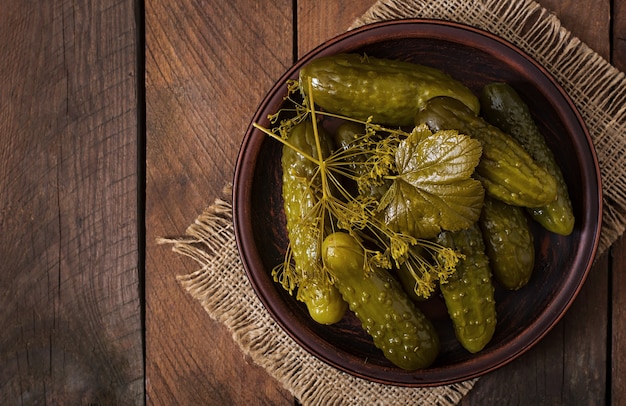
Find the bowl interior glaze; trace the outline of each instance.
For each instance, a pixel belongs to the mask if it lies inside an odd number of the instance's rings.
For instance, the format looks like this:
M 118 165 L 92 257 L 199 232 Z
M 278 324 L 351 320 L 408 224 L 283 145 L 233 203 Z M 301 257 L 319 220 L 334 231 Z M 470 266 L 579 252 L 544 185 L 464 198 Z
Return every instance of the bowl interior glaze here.
M 395 367 L 387 361 L 362 329 L 358 320 L 350 313 L 334 326 L 321 326 L 311 320 L 303 304 L 298 302 L 273 281 L 270 275 L 272 268 L 282 262 L 287 241 L 281 191 L 280 144 L 251 126 L 245 135 L 237 162 L 233 186 L 233 204 L 235 233 L 243 264 L 253 287 L 263 303 L 280 326 L 303 347 L 324 361 L 344 371 L 372 381 L 403 386 L 431 386 L 453 383 L 481 375 L 510 362 L 533 346 L 559 321 L 578 293 L 592 265 L 598 244 L 601 218 L 601 190 L 598 164 L 592 142 L 580 115 L 569 97 L 547 71 L 511 44 L 486 32 L 455 23 L 427 20 L 403 20 L 375 24 L 348 32 L 321 45 L 305 56 L 283 75 L 262 102 L 252 121 L 268 127 L 267 115 L 279 110 L 287 91 L 285 80 L 297 78 L 300 67 L 316 57 L 343 52 L 356 52 L 374 56 L 404 60 L 437 67 L 463 82 L 478 95 L 485 84 L 495 81 L 509 82 L 529 104 L 534 117 L 552 149 L 565 176 L 577 220 L 574 232 L 568 236 L 558 236 L 533 225 L 536 248 L 536 265 L 529 285 L 516 292 L 506 291 L 496 285 L 498 325 L 493 339 L 481 353 L 471 355 L 458 344 L 441 298 L 434 298 L 420 306 L 434 323 L 441 338 L 441 352 L 435 363 L 427 369 L 409 372 Z

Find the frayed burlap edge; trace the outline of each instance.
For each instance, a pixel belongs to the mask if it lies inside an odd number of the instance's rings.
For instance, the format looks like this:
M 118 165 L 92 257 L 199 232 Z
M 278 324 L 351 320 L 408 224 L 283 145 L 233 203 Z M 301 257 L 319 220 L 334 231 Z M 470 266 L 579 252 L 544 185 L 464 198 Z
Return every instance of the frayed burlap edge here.
M 368 382 L 336 370 L 309 354 L 280 329 L 262 305 L 245 276 L 236 246 L 232 224 L 232 208 L 229 201 L 217 200 L 188 229 L 185 237 L 178 239 L 161 239 L 161 243 L 172 244 L 174 252 L 191 257 L 200 264 L 200 269 L 192 274 L 177 276 L 180 283 L 192 297 L 198 300 L 210 316 L 228 327 L 240 348 L 304 404 L 345 405 L 393 405 L 398 404 L 455 405 L 471 390 L 477 379 L 446 386 L 431 388 L 404 388 Z M 561 26 L 557 18 L 532 0 L 451 0 L 443 2 L 426 0 L 390 1 L 376 2 L 350 29 L 377 21 L 408 18 L 429 18 L 460 22 L 487 30 L 517 45 L 550 71 L 576 103 L 589 129 L 598 155 L 603 185 L 603 225 L 598 254 L 602 254 L 625 231 L 626 209 L 626 178 L 623 158 L 626 147 L 623 135 L 626 131 L 626 82 L 623 74 Z
M 187 230 L 185 236 L 177 239 L 160 239 L 159 243 L 173 244 L 172 249 L 176 252 L 194 259 L 200 264 L 200 269 L 190 274 L 178 276 L 178 281 L 189 294 L 199 301 L 210 317 L 223 324 L 232 332 L 233 338 L 244 353 L 250 356 L 253 361 L 262 367 L 288 390 L 304 405 L 456 405 L 473 386 L 474 380 L 451 385 L 432 388 L 407 388 L 373 383 L 342 372 L 319 360 L 301 347 L 279 327 L 257 297 L 243 270 L 235 240 L 232 219 L 232 207 L 229 201 L 220 199 L 202 213 Z

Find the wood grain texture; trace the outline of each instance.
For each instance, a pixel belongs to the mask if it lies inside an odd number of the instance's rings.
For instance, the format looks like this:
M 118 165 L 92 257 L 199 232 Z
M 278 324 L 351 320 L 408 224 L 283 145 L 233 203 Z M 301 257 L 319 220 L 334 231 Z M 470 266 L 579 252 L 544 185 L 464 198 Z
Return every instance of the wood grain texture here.
M 136 15 L 134 1 L 97 1 L 3 2 L 0 8 L 0 199 L 0 256 L 2 263 L 0 283 L 0 404 L 142 404 L 144 399 L 141 307 L 138 265 L 139 261 L 137 148 L 138 134 Z
M 612 63 L 623 72 L 626 72 L 626 1 L 618 0 L 613 2 L 612 23 L 612 35 L 611 40 L 612 50 Z
M 594 50 L 609 60 L 610 49 L 611 21 L 612 18 L 610 2 L 605 1 L 571 0 L 538 0 L 537 2 L 557 16 L 564 27 Z
M 626 349 L 624 345 L 626 341 L 626 272 L 622 271 L 626 268 L 626 238 L 622 236 L 612 247 L 612 267 L 615 271 L 611 272 L 611 288 L 608 293 L 612 299 L 611 324 L 611 334 L 609 343 L 611 352 L 610 369 L 611 374 L 610 379 L 610 397 L 606 397 L 610 401 L 612 405 L 622 405 L 626 404 Z
M 153 1 L 146 5 L 146 87 L 147 129 L 146 252 L 146 395 L 150 404 L 293 404 L 293 398 L 264 371 L 243 355 L 225 327 L 209 318 L 197 302 L 187 295 L 175 279 L 176 275 L 194 272 L 198 264 L 172 253 L 168 246 L 156 246 L 157 237 L 182 235 L 187 227 L 221 192 L 226 182 L 230 182 L 238 149 L 250 119 L 266 91 L 291 63 L 293 42 L 291 2 L 205 1 L 184 0 L 180 1 Z
M 374 1 L 339 0 L 324 0 L 320 1 L 298 1 L 297 10 L 297 56 L 301 57 L 309 51 L 335 36 L 345 32 L 349 28 L 353 21 L 365 13 L 372 5 Z

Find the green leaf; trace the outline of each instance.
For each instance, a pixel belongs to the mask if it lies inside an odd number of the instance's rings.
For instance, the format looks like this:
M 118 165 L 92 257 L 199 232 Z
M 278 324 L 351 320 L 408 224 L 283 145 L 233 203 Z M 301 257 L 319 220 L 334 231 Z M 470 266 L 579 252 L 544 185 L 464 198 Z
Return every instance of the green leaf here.
M 482 147 L 479 141 L 459 133 L 455 130 L 443 130 L 433 134 L 425 124 L 415 128 L 409 136 L 399 144 L 396 153 L 396 167 L 402 179 L 418 188 L 425 184 L 431 183 L 436 184 L 452 184 L 460 180 L 467 179 L 473 174 L 482 154 Z
M 423 124 L 415 128 L 409 136 L 399 144 L 395 155 L 398 174 L 384 199 L 384 218 L 396 232 L 404 232 L 419 238 L 431 238 L 437 235 L 442 229 L 454 231 L 466 228 L 478 220 L 483 202 L 484 190 L 480 182 L 471 177 L 482 153 L 480 142 L 455 131 L 440 131 L 434 134 Z

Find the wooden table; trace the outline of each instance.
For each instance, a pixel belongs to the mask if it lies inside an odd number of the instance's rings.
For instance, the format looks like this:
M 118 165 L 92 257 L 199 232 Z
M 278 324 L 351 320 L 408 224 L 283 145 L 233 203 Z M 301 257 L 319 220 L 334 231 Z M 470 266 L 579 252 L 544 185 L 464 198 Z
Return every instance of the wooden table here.
M 332 1 L 155 0 L 148 2 L 125 0 L 48 1 L 36 2 L 5 0 L 0 6 L 0 340 L 0 404 L 161 404 L 165 405 L 294 404 L 294 398 L 271 377 L 242 354 L 223 325 L 211 320 L 197 302 L 182 290 L 174 276 L 196 270 L 196 264 L 155 243 L 158 236 L 181 235 L 198 214 L 221 193 L 222 186 L 231 179 L 236 153 L 249 120 L 265 92 L 293 61 L 324 40 L 342 32 L 374 2 L 350 0 Z M 617 404 L 626 398 L 626 352 L 621 345 L 626 338 L 626 240 L 621 239 L 597 262 L 581 294 L 563 320 L 540 344 L 511 364 L 482 378 L 463 401 L 464 405 L 537 404 Z M 626 71 L 626 0 L 539 0 L 542 5 L 555 12 L 567 28 L 620 69 Z

